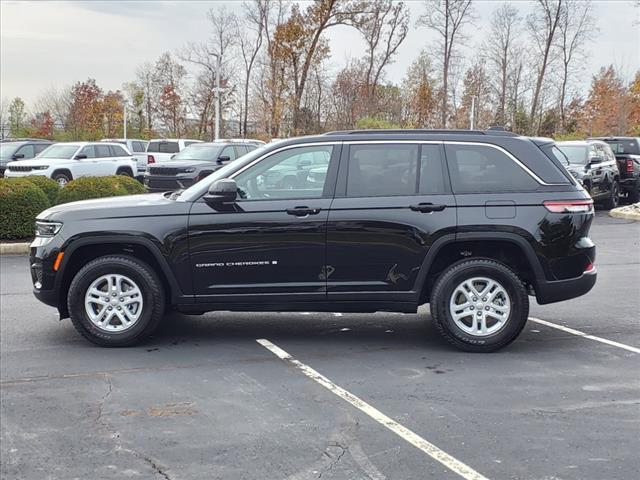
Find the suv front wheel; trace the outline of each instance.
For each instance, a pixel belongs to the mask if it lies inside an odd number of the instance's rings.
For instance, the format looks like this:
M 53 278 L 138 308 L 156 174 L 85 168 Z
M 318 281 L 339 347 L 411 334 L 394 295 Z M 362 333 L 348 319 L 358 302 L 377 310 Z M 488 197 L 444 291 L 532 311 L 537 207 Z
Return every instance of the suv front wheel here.
M 442 273 L 434 285 L 431 296 L 431 313 L 437 328 L 450 343 L 463 350 L 473 352 L 488 352 L 497 350 L 514 341 L 523 329 L 528 317 L 529 303 L 527 292 L 524 285 L 517 275 L 505 265 L 490 259 L 474 259 L 455 263 Z
M 115 347 L 133 345 L 151 334 L 159 323 L 164 313 L 165 299 L 161 281 L 153 270 L 145 263 L 137 259 L 126 256 L 115 255 L 97 258 L 86 265 L 75 275 L 68 290 L 67 303 L 72 322 L 77 331 L 90 341 L 100 346 Z

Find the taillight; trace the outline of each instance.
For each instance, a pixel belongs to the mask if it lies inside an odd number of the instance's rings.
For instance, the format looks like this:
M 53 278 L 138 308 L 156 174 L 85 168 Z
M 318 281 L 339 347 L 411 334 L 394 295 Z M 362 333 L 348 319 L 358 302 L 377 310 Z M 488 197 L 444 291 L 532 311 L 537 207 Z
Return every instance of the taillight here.
M 155 159 L 153 155 L 147 155 L 148 159 L 148 164 L 152 164 L 155 163 Z
M 584 273 L 592 273 L 595 269 L 595 268 L 594 264 L 590 262 L 590 263 L 587 264 L 584 270 Z
M 593 202 L 592 198 L 587 200 L 561 200 L 545 201 L 543 203 L 547 210 L 553 213 L 589 213 L 593 211 Z
M 633 165 L 633 159 L 629 158 L 627 159 L 626 160 L 626 173 L 633 173 L 634 166 Z

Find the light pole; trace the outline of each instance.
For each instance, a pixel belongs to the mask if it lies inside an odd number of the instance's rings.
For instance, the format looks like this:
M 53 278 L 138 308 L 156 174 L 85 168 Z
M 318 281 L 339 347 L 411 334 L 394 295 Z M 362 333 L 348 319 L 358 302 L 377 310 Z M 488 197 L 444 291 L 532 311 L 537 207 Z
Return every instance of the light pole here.
M 126 141 L 127 138 L 127 100 L 125 99 L 123 103 L 123 136 Z
M 215 141 L 219 140 L 220 132 L 220 80 L 221 58 L 220 54 L 214 53 L 209 53 L 216 58 L 216 72 L 215 84 L 216 82 L 215 91 Z
M 470 130 L 474 130 L 475 124 L 475 109 L 476 97 L 472 95 L 472 100 L 470 116 Z

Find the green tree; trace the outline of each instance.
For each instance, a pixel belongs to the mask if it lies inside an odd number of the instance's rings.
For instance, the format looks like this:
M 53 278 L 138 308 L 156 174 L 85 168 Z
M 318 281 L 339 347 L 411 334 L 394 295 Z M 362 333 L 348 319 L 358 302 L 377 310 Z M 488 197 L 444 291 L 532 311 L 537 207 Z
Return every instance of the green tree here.
M 17 137 L 25 136 L 25 131 L 27 128 L 27 115 L 24 102 L 20 97 L 16 97 L 11 103 L 8 108 L 9 116 L 9 126 L 10 136 Z

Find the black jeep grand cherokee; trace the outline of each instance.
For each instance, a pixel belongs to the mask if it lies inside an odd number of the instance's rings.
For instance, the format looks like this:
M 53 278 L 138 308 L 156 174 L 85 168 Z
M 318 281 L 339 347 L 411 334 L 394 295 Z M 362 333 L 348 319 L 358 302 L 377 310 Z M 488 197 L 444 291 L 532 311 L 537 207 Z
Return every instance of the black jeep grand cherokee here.
M 103 346 L 133 345 L 154 331 L 167 307 L 191 314 L 215 310 L 268 311 L 416 312 L 419 305 L 428 302 L 436 325 L 450 343 L 467 351 L 493 351 L 515 340 L 527 321 L 530 294 L 542 304 L 574 298 L 589 291 L 596 281 L 595 248 L 588 235 L 593 216 L 593 201 L 565 170 L 550 139 L 530 139 L 501 131 L 348 131 L 288 140 L 266 145 L 227 165 L 185 191 L 87 201 L 52 207 L 37 218 L 37 236 L 31 247 L 31 269 L 36 297 L 59 310 L 62 318 L 70 317 L 77 330 L 89 340 Z M 265 181 L 270 171 L 284 164 L 295 164 L 310 153 L 329 156 L 325 174 L 305 181 L 302 175 L 294 188 L 283 188 Z

